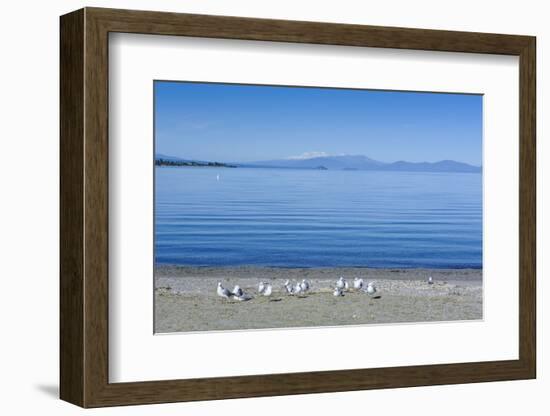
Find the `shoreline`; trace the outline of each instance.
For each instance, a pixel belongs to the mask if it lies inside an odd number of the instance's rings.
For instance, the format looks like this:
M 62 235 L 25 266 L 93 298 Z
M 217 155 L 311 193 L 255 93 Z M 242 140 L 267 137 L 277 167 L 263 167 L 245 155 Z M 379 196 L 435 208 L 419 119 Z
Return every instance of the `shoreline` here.
M 361 268 L 284 268 L 245 266 L 237 267 L 197 267 L 156 265 L 155 270 L 155 333 L 315 327 L 372 324 L 478 320 L 483 318 L 483 286 L 481 269 L 383 269 Z M 365 283 L 374 281 L 381 297 L 376 299 L 361 291 L 350 290 L 342 297 L 334 297 L 332 293 L 336 281 L 341 274 L 351 284 L 355 276 L 362 277 Z M 219 297 L 216 293 L 217 281 L 230 290 L 237 284 L 253 299 L 243 302 Z M 311 291 L 302 296 L 288 296 L 283 286 L 286 279 L 294 283 L 307 278 L 311 284 Z M 273 288 L 273 295 L 267 298 L 258 293 L 259 281 L 269 282 Z M 433 276 L 434 284 L 427 284 L 427 276 Z
M 316 276 L 327 279 L 333 277 L 337 279 L 341 274 L 348 278 L 359 277 L 366 279 L 417 280 L 426 280 L 429 275 L 437 279 L 464 281 L 482 281 L 483 269 L 467 268 L 382 268 L 360 267 L 284 267 L 262 266 L 190 266 L 161 264 L 153 266 L 155 278 L 168 277 L 177 277 L 184 278 L 188 277 L 223 278 L 237 277 L 246 279 L 251 278 L 277 279 L 286 274 L 289 279 L 296 278 L 312 278 Z

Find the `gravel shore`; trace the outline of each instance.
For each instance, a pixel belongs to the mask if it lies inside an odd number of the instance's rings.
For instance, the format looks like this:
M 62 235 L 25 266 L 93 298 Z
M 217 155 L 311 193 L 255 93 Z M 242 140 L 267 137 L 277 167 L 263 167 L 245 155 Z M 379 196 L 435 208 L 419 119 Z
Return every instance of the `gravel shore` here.
M 276 268 L 250 267 L 199 267 L 157 266 L 155 270 L 155 329 L 157 333 L 305 327 L 439 321 L 474 320 L 482 319 L 482 269 L 378 269 L 356 268 Z M 381 297 L 376 300 L 362 291 L 347 291 L 343 297 L 333 297 L 332 292 L 338 276 L 344 276 L 350 284 L 356 276 L 367 282 L 374 281 Z M 227 300 L 216 295 L 217 281 L 230 290 L 237 284 L 247 293 L 254 297 L 248 301 Z M 288 296 L 282 287 L 287 278 L 292 282 L 308 279 L 311 283 L 311 290 L 303 296 Z M 258 295 L 258 284 L 261 280 L 273 285 L 273 294 L 269 297 Z M 433 276 L 434 284 L 430 285 L 426 281 L 428 276 Z

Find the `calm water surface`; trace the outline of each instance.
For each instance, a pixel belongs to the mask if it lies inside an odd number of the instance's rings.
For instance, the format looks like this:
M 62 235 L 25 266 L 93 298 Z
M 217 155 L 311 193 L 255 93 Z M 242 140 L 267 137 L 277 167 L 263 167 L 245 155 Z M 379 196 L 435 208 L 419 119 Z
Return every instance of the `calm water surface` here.
M 336 267 L 340 266 L 460 268 L 467 267 L 480 268 L 482 264 L 482 175 L 475 173 L 429 173 L 407 172 L 306 170 L 277 169 L 156 167 L 155 214 L 155 257 L 158 264 L 229 266 L 247 265 L 294 267 Z

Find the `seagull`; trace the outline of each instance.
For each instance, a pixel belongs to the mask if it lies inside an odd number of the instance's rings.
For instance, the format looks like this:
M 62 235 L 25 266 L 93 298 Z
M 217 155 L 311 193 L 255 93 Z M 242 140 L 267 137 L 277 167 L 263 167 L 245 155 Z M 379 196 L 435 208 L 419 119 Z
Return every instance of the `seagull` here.
M 359 290 L 363 288 L 364 281 L 361 278 L 355 277 L 353 282 L 353 286 L 355 290 Z
M 310 288 L 310 283 L 305 279 L 304 278 L 300 284 L 301 290 L 304 292 L 308 291 Z
M 217 295 L 226 299 L 229 299 L 232 294 L 228 289 L 222 287 L 222 286 L 221 282 L 218 282 L 217 287 Z
M 221 180 L 220 179 L 220 175 L 218 173 L 216 177 L 217 181 Z
M 430 284 L 430 285 L 434 283 L 432 276 L 429 276 L 428 279 L 428 284 Z
M 380 296 L 381 295 L 377 294 L 377 289 L 374 283 L 375 282 L 369 282 L 365 291 L 366 291 L 368 295 L 374 298 L 379 298 Z
M 233 290 L 233 296 L 236 298 L 242 296 L 244 293 L 242 289 L 241 289 L 239 285 L 236 285 Z
M 263 293 L 266 287 L 265 281 L 264 283 L 263 281 L 259 283 L 258 291 L 259 293 Z
M 268 283 L 267 283 L 262 293 L 264 297 L 265 296 L 267 297 L 271 296 L 272 292 L 272 285 Z
M 340 276 L 340 277 L 337 282 L 336 285 L 337 288 L 342 290 L 343 289 L 345 288 L 347 282 L 345 281 L 343 276 Z
M 340 296 L 344 296 L 343 290 L 341 288 L 335 287 L 333 294 L 333 296 L 337 297 Z
M 240 301 L 247 301 L 252 299 L 253 298 L 250 294 L 244 293 L 241 289 L 241 294 L 239 295 L 235 295 L 234 293 L 234 298 Z
M 344 290 L 347 291 L 349 290 L 349 285 L 347 281 L 344 281 Z
M 297 282 L 294 288 L 293 293 L 297 295 L 301 293 L 302 291 L 302 287 L 300 283 L 298 282 Z
M 295 293 L 293 293 L 294 291 L 292 286 L 289 281 L 288 278 L 284 284 L 284 288 L 285 288 L 288 295 L 292 295 Z
M 235 285 L 235 286 L 231 295 L 235 299 L 241 301 L 246 301 L 252 299 L 251 295 L 246 293 L 241 289 L 239 285 Z

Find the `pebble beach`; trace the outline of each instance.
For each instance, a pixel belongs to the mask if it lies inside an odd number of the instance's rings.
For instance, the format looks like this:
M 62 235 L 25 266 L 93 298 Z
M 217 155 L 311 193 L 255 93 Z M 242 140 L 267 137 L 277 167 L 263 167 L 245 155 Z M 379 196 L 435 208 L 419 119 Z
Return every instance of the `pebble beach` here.
M 482 296 L 483 290 L 481 269 L 380 269 L 358 268 L 292 268 L 248 267 L 187 267 L 162 265 L 155 268 L 155 333 L 288 328 L 425 322 L 479 320 L 483 318 Z M 340 297 L 333 296 L 333 290 L 338 276 L 343 276 L 352 285 L 354 277 L 362 278 L 366 282 L 375 282 L 380 298 L 374 298 L 363 291 L 350 289 Z M 216 292 L 217 282 L 230 290 L 237 284 L 253 299 L 244 302 L 219 297 Z M 289 296 L 284 288 L 284 283 L 287 279 L 294 283 L 306 278 L 311 284 L 311 290 L 299 296 Z M 269 283 L 274 287 L 271 296 L 266 297 L 257 292 L 260 280 Z M 433 284 L 427 284 L 428 275 L 433 277 Z

